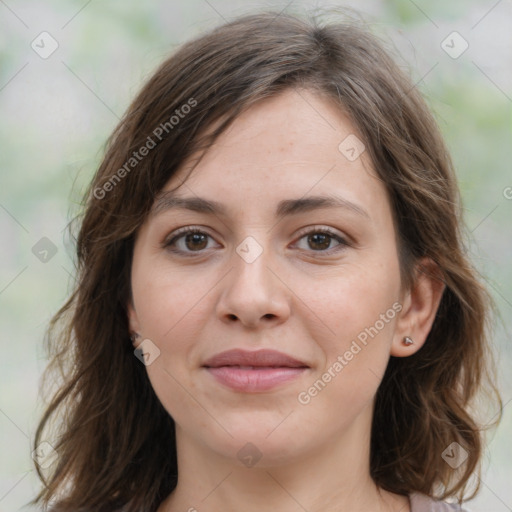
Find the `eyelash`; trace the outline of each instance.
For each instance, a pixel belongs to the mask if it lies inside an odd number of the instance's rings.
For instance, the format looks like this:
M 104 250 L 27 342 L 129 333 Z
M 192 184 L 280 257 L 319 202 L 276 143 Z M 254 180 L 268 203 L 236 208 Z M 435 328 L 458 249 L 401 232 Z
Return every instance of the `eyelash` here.
M 207 249 L 196 251 L 185 251 L 175 248 L 176 241 L 189 234 L 193 234 L 197 233 L 206 235 L 211 238 L 214 238 L 203 230 L 196 227 L 185 227 L 187 228 L 182 228 L 173 233 L 162 243 L 162 247 L 167 249 L 174 253 L 182 255 L 185 257 L 193 257 L 206 251 Z M 299 240 L 313 234 L 324 234 L 336 240 L 340 244 L 333 248 L 326 250 L 311 250 L 311 252 L 328 255 L 343 250 L 350 245 L 348 241 L 330 229 L 325 227 L 321 228 L 314 228 L 300 234 Z

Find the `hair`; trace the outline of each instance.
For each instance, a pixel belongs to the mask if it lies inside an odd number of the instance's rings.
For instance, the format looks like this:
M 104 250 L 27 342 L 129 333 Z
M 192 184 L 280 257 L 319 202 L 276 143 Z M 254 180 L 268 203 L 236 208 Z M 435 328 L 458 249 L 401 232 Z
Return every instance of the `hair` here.
M 178 483 L 174 422 L 153 391 L 144 366 L 133 354 L 126 307 L 131 299 L 130 271 L 135 237 L 159 193 L 188 157 L 202 150 L 201 156 L 239 115 L 255 103 L 291 88 L 307 89 L 330 100 L 358 128 L 373 165 L 388 194 L 394 217 L 403 285 L 414 283 L 419 259 L 427 256 L 436 264 L 445 287 L 434 322 L 424 346 L 411 357 L 391 358 L 375 398 L 370 451 L 370 475 L 379 488 L 405 496 L 418 491 L 440 500 L 457 494 L 461 502 L 472 475 L 480 469 L 483 448 L 482 429 L 471 408 L 479 390 L 488 389 L 499 405 L 497 424 L 501 419 L 502 401 L 490 374 L 495 364 L 490 344 L 492 301 L 469 259 L 465 246 L 461 203 L 453 165 L 437 125 L 420 93 L 391 57 L 383 42 L 354 20 L 322 24 L 316 17 L 260 12 L 238 18 L 184 44 L 159 67 L 141 89 L 108 140 L 104 157 L 87 190 L 76 247 L 76 282 L 70 297 L 51 320 L 44 342 L 51 359 L 43 378 L 58 374 L 57 387 L 47 403 L 35 435 L 34 448 L 46 439 L 58 453 L 47 474 L 35 463 L 43 488 L 33 502 L 58 511 L 154 511 Z M 455 471 L 440 456 L 454 441 L 467 451 L 467 460 Z M 154 144 L 145 157 L 132 161 L 135 150 Z

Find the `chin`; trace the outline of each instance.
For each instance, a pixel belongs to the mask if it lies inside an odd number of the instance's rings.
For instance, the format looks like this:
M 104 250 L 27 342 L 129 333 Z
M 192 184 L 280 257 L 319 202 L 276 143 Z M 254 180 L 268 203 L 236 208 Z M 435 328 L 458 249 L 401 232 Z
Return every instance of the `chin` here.
M 302 453 L 314 448 L 314 440 L 303 439 L 298 433 L 296 428 L 289 428 L 293 425 L 285 425 L 286 419 L 284 423 L 282 418 L 276 422 L 266 422 L 263 426 L 261 421 L 248 418 L 247 422 L 239 421 L 237 425 L 232 426 L 228 429 L 233 438 L 223 434 L 222 439 L 212 439 L 206 440 L 206 444 L 223 456 L 235 460 L 237 465 L 249 467 L 257 466 L 259 468 L 274 467 L 290 463 Z

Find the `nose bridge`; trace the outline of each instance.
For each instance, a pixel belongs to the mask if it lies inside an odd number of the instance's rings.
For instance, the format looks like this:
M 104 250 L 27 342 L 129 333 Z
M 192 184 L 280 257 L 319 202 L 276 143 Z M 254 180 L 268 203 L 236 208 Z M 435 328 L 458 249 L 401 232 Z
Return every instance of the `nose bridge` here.
M 283 283 L 273 274 L 276 260 L 272 254 L 269 241 L 268 231 L 262 230 L 257 234 L 248 236 L 236 247 L 232 257 L 233 270 L 229 273 L 218 307 L 218 312 L 222 317 L 232 319 L 236 317 L 244 324 L 255 324 L 263 318 L 285 318 L 288 310 L 288 302 Z
M 266 233 L 262 230 L 260 234 L 247 236 L 235 249 L 235 253 L 233 256 L 234 269 L 232 279 L 232 287 L 240 287 L 242 292 L 246 294 L 252 290 L 251 297 L 256 298 L 270 292 L 270 288 L 272 285 L 271 273 L 268 267 L 270 266 L 273 259 L 271 253 L 269 238 Z

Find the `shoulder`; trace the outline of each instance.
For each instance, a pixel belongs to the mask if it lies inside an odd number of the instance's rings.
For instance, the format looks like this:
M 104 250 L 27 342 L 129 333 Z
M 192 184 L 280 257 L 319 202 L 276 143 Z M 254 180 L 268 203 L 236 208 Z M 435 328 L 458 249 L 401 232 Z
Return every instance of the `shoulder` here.
M 409 496 L 411 507 L 411 512 L 471 512 L 468 508 L 463 508 L 459 505 L 442 501 L 436 500 L 424 494 L 418 493 L 413 493 Z

